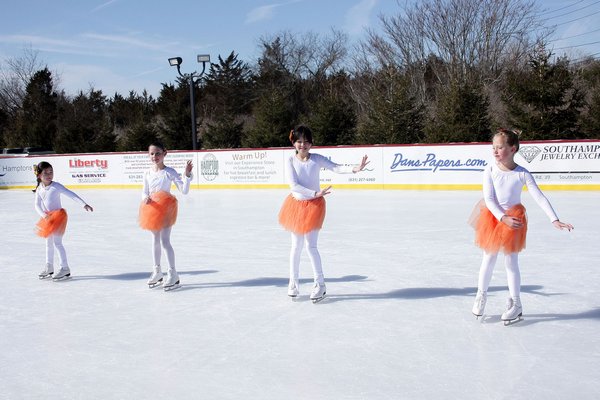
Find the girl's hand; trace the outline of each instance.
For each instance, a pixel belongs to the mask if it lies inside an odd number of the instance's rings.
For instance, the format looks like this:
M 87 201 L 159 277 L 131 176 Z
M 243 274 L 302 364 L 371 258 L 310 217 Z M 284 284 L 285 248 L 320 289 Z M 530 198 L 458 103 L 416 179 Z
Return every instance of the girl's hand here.
M 362 159 L 360 164 L 357 166 L 353 168 L 353 172 L 356 173 L 362 171 L 370 161 L 367 161 L 368 157 L 366 154 Z
M 91 212 L 93 212 L 93 208 L 89 205 L 87 203 L 84 207 L 85 210 Z
M 151 198 L 152 197 L 149 196 L 145 197 L 143 201 L 145 204 L 149 204 L 151 202 Z
M 504 215 L 501 220 L 502 222 L 508 226 L 513 229 L 519 229 L 523 227 L 523 223 L 522 223 L 521 219 L 513 217 L 506 215 Z
M 193 165 L 192 160 L 188 160 L 186 165 L 185 172 L 186 177 L 190 178 L 192 170 L 193 169 Z
M 552 223 L 556 228 L 561 230 L 566 229 L 569 231 L 573 230 L 574 229 L 573 225 L 572 225 L 568 223 L 564 223 L 558 220 L 554 221 Z
M 315 193 L 315 198 L 322 197 L 330 193 L 332 186 L 329 186 Z

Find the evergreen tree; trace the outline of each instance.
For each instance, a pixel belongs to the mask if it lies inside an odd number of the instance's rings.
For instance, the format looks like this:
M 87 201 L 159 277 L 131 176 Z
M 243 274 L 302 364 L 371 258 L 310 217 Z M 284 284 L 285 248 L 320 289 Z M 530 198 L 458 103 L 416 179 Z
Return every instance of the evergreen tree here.
M 223 113 L 208 123 L 204 134 L 203 135 L 203 148 L 239 148 L 242 143 L 242 139 L 244 132 L 244 124 L 242 121 L 236 122 L 234 115 L 229 113 Z
M 423 107 L 418 104 L 415 98 L 410 92 L 410 84 L 396 69 L 388 70 L 379 73 L 372 81 L 376 84 L 369 90 L 367 108 L 363 121 L 359 124 L 357 142 L 363 144 L 380 144 L 413 143 L 420 141 L 423 121 Z
M 582 72 L 582 80 L 581 84 L 587 91 L 587 98 L 586 105 L 583 112 L 579 115 L 581 128 L 581 133 L 579 137 L 584 138 L 600 139 L 600 61 L 596 60 L 591 60 L 583 65 Z
M 314 133 L 314 140 L 316 144 L 323 145 L 332 145 L 351 144 L 355 141 L 357 117 L 353 105 L 350 101 L 350 97 L 348 93 L 348 76 L 345 72 L 341 71 L 331 76 L 320 79 L 319 86 L 320 89 L 315 90 L 316 96 L 306 105 L 309 109 L 308 115 L 303 118 L 311 128 Z
M 461 83 L 453 83 L 446 87 L 439 86 L 435 116 L 426 126 L 426 141 L 430 143 L 459 142 L 487 141 L 491 132 L 488 114 L 489 102 L 480 85 L 465 82 Z
M 110 102 L 109 109 L 113 130 L 118 137 L 117 144 L 118 151 L 145 151 L 150 143 L 158 138 L 158 136 L 154 121 L 155 107 L 156 103 L 153 98 L 144 91 L 143 95 L 138 95 L 134 92 L 130 92 L 129 97 L 126 99 L 117 94 Z
M 579 111 L 584 105 L 582 93 L 574 84 L 573 74 L 569 69 L 569 64 L 567 58 L 560 58 L 554 63 L 550 62 L 551 54 L 541 47 L 530 58 L 525 68 L 521 69 L 513 69 L 509 71 L 503 98 L 509 112 L 509 119 L 512 125 L 523 131 L 523 139 L 565 139 L 577 137 L 578 128 L 577 123 Z
M 252 99 L 252 74 L 250 68 L 244 63 L 238 60 L 233 51 L 226 59 L 218 57 L 219 63 L 211 65 L 211 69 L 205 81 L 203 104 L 205 111 L 205 126 L 202 134 L 203 146 L 207 148 L 231 148 L 240 146 L 244 132 L 244 123 L 251 109 Z
M 582 116 L 582 131 L 580 137 L 585 138 L 600 139 L 600 85 L 597 85 L 591 89 L 590 100 L 587 106 L 587 113 Z
M 242 145 L 246 147 L 289 146 L 288 133 L 297 121 L 300 114 L 302 101 L 300 86 L 298 80 L 288 68 L 286 46 L 282 38 L 278 37 L 272 43 L 263 43 L 263 53 L 258 62 L 258 71 L 255 81 L 255 87 L 258 98 L 253 107 L 253 115 L 256 122 L 242 141 Z
M 80 92 L 72 101 L 65 99 L 61 104 L 58 133 L 54 145 L 55 151 L 59 153 L 82 152 L 100 152 L 115 151 L 116 147 L 115 138 L 108 113 L 108 106 L 106 97 L 99 91 L 92 89 L 87 93 Z
M 190 116 L 191 114 L 189 92 L 189 79 L 178 78 L 178 86 L 163 84 L 156 106 L 158 115 L 157 122 L 157 128 L 159 132 L 159 137 L 169 150 L 188 150 L 193 148 Z
M 20 147 L 37 146 L 52 149 L 54 139 L 57 132 L 57 94 L 54 92 L 51 72 L 46 68 L 34 74 L 26 88 L 26 92 L 21 113 L 18 114 L 18 121 L 17 126 L 18 136 L 13 142 Z
M 352 107 L 345 102 L 333 97 L 325 97 L 313 107 L 310 115 L 307 119 L 308 124 L 314 133 L 314 142 L 319 145 L 334 145 L 349 144 L 353 142 L 355 134 L 356 124 L 356 115 Z
M 221 114 L 229 114 L 236 115 L 245 114 L 249 112 L 251 108 L 252 88 L 252 73 L 250 67 L 245 63 L 239 60 L 237 55 L 232 51 L 229 56 L 224 60 L 220 55 L 218 58 L 218 63 L 211 64 L 210 70 L 205 79 L 204 94 L 203 102 L 210 116 L 217 116 Z
M 286 147 L 290 145 L 289 140 L 289 132 L 296 123 L 296 117 L 289 105 L 287 94 L 279 90 L 274 90 L 270 93 L 263 93 L 256 106 L 254 112 L 255 124 L 249 131 L 242 142 L 243 147 Z

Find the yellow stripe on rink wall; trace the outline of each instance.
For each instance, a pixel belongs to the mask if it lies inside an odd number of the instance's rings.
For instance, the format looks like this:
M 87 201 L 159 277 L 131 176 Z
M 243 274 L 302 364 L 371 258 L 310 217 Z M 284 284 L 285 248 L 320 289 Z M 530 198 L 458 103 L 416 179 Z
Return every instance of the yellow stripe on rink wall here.
M 466 184 L 462 185 L 458 184 L 333 184 L 332 187 L 336 189 L 355 190 L 414 190 L 437 191 L 482 191 L 482 185 L 474 184 Z M 289 185 L 283 184 L 262 184 L 235 185 L 231 184 L 217 185 L 200 185 L 196 184 L 190 186 L 190 189 L 199 190 L 219 190 L 232 189 L 239 190 L 262 189 L 289 189 Z M 540 189 L 544 191 L 600 191 L 600 185 L 539 185 Z M 70 184 L 67 188 L 74 189 L 142 189 L 142 184 L 124 184 L 102 185 L 84 185 Z M 22 186 L 6 186 L 0 187 L 0 190 L 33 190 L 36 186 Z M 322 189 L 330 185 L 321 185 Z

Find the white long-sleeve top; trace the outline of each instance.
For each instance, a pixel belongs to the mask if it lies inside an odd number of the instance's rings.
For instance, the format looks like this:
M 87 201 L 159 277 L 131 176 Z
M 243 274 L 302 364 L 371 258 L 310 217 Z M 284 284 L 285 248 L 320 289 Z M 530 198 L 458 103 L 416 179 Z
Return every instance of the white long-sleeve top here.
M 142 199 L 145 199 L 152 194 L 160 191 L 164 191 L 170 193 L 172 183 L 174 183 L 179 191 L 183 194 L 187 194 L 189 191 L 191 181 L 193 177 L 191 173 L 184 181 L 181 175 L 176 172 L 173 168 L 165 166 L 164 168 L 157 171 L 150 169 L 144 174 Z
M 508 171 L 504 171 L 499 168 L 495 162 L 484 169 L 483 189 L 484 199 L 487 207 L 498 220 L 501 220 L 507 210 L 513 206 L 521 203 L 521 195 L 524 184 L 535 201 L 542 209 L 552 222 L 559 220 L 549 201 L 539 188 L 530 172 L 523 167 L 518 165 L 514 170 Z
M 45 217 L 48 212 L 60 209 L 62 208 L 60 196 L 64 195 L 84 206 L 86 205 L 86 202 L 75 193 L 68 189 L 58 182 L 53 181 L 47 186 L 40 184 L 37 188 L 35 194 L 35 210 L 41 217 Z
M 307 200 L 315 198 L 315 192 L 320 191 L 320 169 L 324 168 L 337 173 L 352 173 L 353 166 L 346 166 L 335 163 L 320 154 L 310 153 L 309 159 L 304 162 L 294 155 L 289 157 L 286 171 L 288 180 L 291 190 L 291 195 L 298 200 Z

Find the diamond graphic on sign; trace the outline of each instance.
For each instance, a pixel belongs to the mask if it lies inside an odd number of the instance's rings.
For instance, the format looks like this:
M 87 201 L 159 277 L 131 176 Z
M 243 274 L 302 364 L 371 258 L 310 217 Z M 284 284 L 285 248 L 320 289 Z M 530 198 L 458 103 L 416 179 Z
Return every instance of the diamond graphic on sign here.
M 528 163 L 531 163 L 541 151 L 542 150 L 535 146 L 522 146 L 518 152 Z

